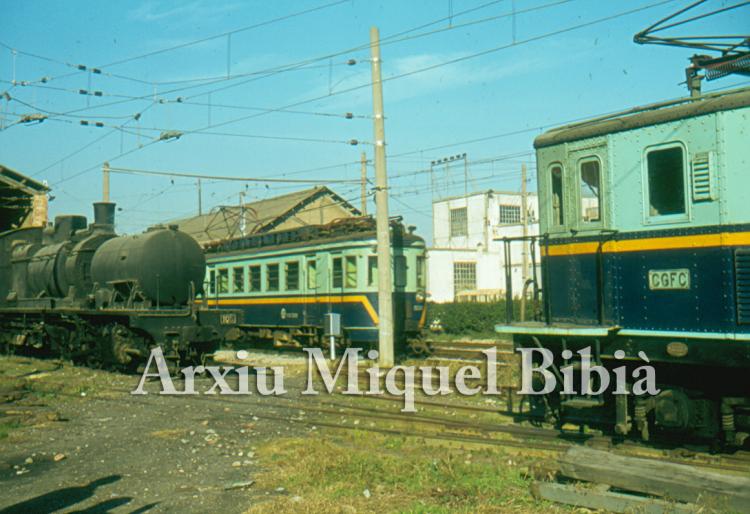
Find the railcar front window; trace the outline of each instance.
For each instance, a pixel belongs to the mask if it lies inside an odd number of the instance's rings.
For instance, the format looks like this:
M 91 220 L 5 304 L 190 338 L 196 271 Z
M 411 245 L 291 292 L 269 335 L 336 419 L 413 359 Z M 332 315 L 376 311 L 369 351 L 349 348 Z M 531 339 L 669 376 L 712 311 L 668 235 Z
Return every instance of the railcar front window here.
M 357 256 L 347 256 L 345 261 L 346 265 L 345 274 L 345 288 L 357 288 Z
M 342 257 L 334 257 L 332 260 L 332 288 L 343 288 L 343 274 Z
M 292 262 L 287 262 L 285 265 L 286 287 L 287 290 L 299 290 L 299 261 L 294 261 Z
M 261 267 L 258 265 L 252 265 L 248 267 L 249 279 L 249 292 L 256 292 L 261 291 Z
M 209 275 L 209 280 L 208 287 L 210 295 L 215 293 L 216 274 L 215 270 L 210 270 Z
M 564 206 L 563 183 L 563 171 L 561 166 L 557 165 L 551 168 L 551 188 L 553 225 L 557 225 L 560 226 L 564 224 Z
M 378 256 L 368 256 L 368 286 L 378 286 Z
M 683 151 L 681 147 L 674 147 L 647 152 L 649 216 L 655 216 L 682 214 L 686 212 Z
M 267 286 L 266 291 L 279 291 L 279 264 L 268 264 L 266 269 L 267 275 Z
M 218 282 L 217 287 L 219 295 L 223 293 L 228 293 L 229 281 L 229 270 L 225 268 L 218 270 Z
M 426 274 L 425 273 L 425 256 L 416 256 L 416 283 L 418 289 L 422 289 L 426 287 L 425 278 Z
M 234 267 L 233 270 L 233 292 L 237 293 L 238 292 L 244 292 L 244 284 L 245 280 L 244 269 L 243 267 Z
M 307 285 L 307 290 L 313 290 L 317 289 L 317 265 L 316 261 L 313 256 L 306 261 Z
M 403 255 L 396 255 L 394 258 L 394 283 L 396 287 L 405 287 L 407 283 L 407 266 L 406 257 Z
M 600 183 L 601 175 L 600 164 L 598 160 L 586 160 L 580 164 L 580 197 L 581 219 L 585 222 L 597 222 L 601 221 L 601 194 Z

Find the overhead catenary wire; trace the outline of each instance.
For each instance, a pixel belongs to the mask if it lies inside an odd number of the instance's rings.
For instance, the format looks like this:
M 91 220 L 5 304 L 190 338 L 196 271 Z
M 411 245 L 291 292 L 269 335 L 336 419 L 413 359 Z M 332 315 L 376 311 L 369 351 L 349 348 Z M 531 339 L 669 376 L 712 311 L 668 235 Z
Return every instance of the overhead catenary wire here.
M 247 182 L 287 183 L 308 184 L 341 183 L 358 184 L 361 180 L 345 179 L 294 179 L 272 178 L 247 177 L 227 176 L 169 171 L 147 170 L 130 168 L 114 167 L 109 167 L 111 173 L 137 174 L 146 175 L 155 175 L 186 178 L 219 180 L 224 181 Z

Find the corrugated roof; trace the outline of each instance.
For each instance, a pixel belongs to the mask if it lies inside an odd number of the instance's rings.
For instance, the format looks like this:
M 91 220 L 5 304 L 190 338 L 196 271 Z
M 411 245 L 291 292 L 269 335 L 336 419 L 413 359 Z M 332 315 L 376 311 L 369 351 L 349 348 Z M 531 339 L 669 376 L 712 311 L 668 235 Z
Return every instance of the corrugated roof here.
M 32 209 L 33 197 L 38 194 L 49 192 L 48 186 L 1 164 L 0 165 L 0 232 L 19 227 L 30 213 Z

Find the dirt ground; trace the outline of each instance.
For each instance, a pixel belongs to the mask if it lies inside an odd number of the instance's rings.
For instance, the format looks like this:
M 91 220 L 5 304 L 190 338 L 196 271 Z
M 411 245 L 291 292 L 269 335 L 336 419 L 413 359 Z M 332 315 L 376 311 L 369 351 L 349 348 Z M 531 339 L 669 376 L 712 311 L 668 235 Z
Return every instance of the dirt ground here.
M 17 357 L 0 357 L 0 512 L 215 512 L 316 511 L 367 512 L 390 511 L 415 512 L 461 511 L 512 512 L 546 511 L 550 506 L 534 502 L 513 458 L 497 457 L 485 451 L 427 445 L 427 441 L 356 431 L 359 421 L 346 412 L 329 411 L 325 427 L 303 422 L 307 413 L 300 392 L 305 380 L 302 356 L 251 354 L 248 360 L 257 365 L 284 365 L 287 394 L 282 397 L 204 395 L 188 396 L 159 396 L 157 380 L 147 384 L 148 395 L 132 396 L 140 377 L 70 366 L 51 361 Z M 196 380 L 196 390 L 207 390 L 214 382 L 204 377 Z M 336 426 L 356 430 L 336 431 Z

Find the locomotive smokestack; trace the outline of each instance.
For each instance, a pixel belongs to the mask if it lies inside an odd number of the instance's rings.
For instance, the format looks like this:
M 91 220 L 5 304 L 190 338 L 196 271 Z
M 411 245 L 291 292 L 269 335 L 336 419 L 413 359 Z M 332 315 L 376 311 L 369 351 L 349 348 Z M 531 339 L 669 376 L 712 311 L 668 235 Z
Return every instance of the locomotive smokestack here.
M 115 203 L 109 202 L 96 202 L 93 204 L 94 208 L 94 224 L 100 226 L 109 226 L 110 228 L 114 228 L 115 218 Z

